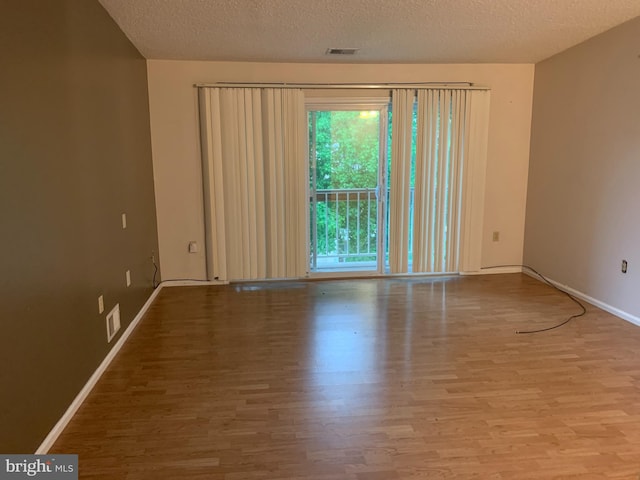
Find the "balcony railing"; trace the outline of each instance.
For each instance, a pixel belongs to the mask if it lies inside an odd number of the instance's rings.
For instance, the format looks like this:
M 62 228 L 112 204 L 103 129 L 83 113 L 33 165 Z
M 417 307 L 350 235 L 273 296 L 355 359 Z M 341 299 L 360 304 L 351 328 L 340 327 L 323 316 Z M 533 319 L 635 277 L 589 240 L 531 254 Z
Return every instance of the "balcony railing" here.
M 313 270 L 332 269 L 349 269 L 358 267 L 373 268 L 377 267 L 378 249 L 378 207 L 377 188 L 354 188 L 349 189 L 317 190 L 315 196 L 311 198 L 311 224 L 310 228 L 311 248 L 311 266 Z M 413 208 L 414 192 L 412 187 L 409 202 L 409 261 L 412 257 L 413 231 Z M 385 260 L 389 253 L 389 236 L 387 227 L 385 242 Z M 386 193 L 387 206 L 389 199 L 389 189 Z
M 349 269 L 359 267 L 366 269 L 377 268 L 378 242 L 378 189 L 365 189 L 327 189 L 317 190 L 315 196 L 311 198 L 311 224 L 310 228 L 311 248 L 311 265 L 313 270 L 332 269 Z M 409 253 L 410 260 L 412 255 L 412 240 L 414 189 L 410 189 Z M 388 229 L 387 227 L 385 242 L 385 259 L 388 254 Z M 387 206 L 389 198 L 389 189 L 386 193 Z
M 311 257 L 312 267 L 316 268 L 344 266 L 348 263 L 375 263 L 377 258 L 378 242 L 378 206 L 376 189 L 325 189 L 316 191 L 315 198 L 311 198 L 311 236 Z

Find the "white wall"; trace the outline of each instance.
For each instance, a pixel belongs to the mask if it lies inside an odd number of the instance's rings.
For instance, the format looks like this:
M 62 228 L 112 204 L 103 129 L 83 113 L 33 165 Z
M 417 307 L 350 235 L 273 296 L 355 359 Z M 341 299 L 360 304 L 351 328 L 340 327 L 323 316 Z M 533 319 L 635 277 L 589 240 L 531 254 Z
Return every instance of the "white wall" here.
M 198 254 L 188 254 L 188 242 L 194 240 L 204 247 L 204 231 L 197 103 L 195 84 L 220 81 L 261 82 L 381 83 L 394 82 L 471 82 L 490 87 L 492 91 L 489 137 L 482 265 L 519 264 L 522 260 L 534 66 L 529 64 L 516 65 L 496 64 L 439 65 L 309 64 L 281 64 L 148 60 L 148 67 L 151 125 L 160 256 L 163 279 L 180 278 L 205 279 L 206 271 L 203 247 Z M 500 231 L 500 242 L 492 242 L 492 231 Z
M 525 250 L 525 260 L 545 273 L 551 278 L 635 317 L 640 317 L 640 226 L 638 210 L 640 206 L 640 65 L 639 57 L 640 17 L 587 41 L 536 65 L 531 151 L 531 157 Z M 620 272 L 621 259 L 629 260 L 629 272 L 625 275 Z

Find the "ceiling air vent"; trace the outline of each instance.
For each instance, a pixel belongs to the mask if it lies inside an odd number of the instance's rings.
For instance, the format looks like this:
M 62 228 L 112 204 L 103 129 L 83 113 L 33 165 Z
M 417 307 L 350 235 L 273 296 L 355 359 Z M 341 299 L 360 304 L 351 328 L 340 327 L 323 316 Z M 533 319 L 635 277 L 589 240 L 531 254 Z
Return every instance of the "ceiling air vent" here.
M 353 55 L 360 49 L 356 48 L 330 48 L 326 50 L 326 55 Z

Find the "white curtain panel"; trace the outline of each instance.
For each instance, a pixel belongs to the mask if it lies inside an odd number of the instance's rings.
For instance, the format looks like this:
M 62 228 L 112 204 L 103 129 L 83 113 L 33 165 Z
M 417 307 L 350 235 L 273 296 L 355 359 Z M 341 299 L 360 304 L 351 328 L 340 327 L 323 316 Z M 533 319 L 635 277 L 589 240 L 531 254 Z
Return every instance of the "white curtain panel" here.
M 486 170 L 490 112 L 490 98 L 491 92 L 487 90 L 475 90 L 467 92 L 467 98 L 465 108 L 465 129 L 462 168 L 462 196 L 460 230 L 459 234 L 460 242 L 459 265 L 457 270 L 461 273 L 472 273 L 481 271 L 482 265 L 483 224 L 485 199 Z
M 480 271 L 484 201 L 484 192 L 489 111 L 489 91 L 456 89 L 417 89 L 417 117 L 415 155 L 415 178 L 413 219 L 410 218 L 412 114 L 415 90 L 394 90 L 392 94 L 392 153 L 390 179 L 389 220 L 389 264 L 391 273 L 437 273 Z M 412 230 L 413 238 L 408 238 Z
M 223 88 L 203 88 L 199 90 L 203 169 L 203 177 L 208 276 L 210 280 L 242 280 L 299 277 L 306 273 L 306 176 L 305 165 L 306 143 L 306 120 L 303 92 L 297 89 Z
M 415 90 L 409 89 L 394 89 L 392 93 L 392 122 L 390 188 L 389 199 L 389 265 L 390 273 L 406 273 L 408 269 L 409 232 L 410 216 L 410 183 L 413 105 L 415 96 Z
M 415 198 L 413 253 L 412 272 L 458 272 L 460 210 L 462 190 L 461 186 L 465 128 L 468 113 L 466 107 L 468 90 L 419 90 L 417 124 Z

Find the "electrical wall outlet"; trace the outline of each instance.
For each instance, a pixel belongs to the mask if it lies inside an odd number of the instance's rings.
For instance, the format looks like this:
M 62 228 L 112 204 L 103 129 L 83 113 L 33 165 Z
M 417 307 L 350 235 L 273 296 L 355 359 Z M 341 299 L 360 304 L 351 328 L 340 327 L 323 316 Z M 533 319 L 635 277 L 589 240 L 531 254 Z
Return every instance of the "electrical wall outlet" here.
M 189 253 L 197 253 L 198 251 L 198 245 L 196 241 L 191 241 L 190 243 L 189 241 L 188 249 Z
M 126 280 L 126 285 L 128 288 L 131 284 L 131 275 L 130 270 L 126 270 L 125 274 Z
M 621 265 L 621 272 L 626 274 L 627 272 L 628 264 L 626 260 L 622 260 Z
M 104 311 L 104 300 L 103 295 L 100 295 L 98 298 L 98 306 L 99 314 L 102 314 Z
M 122 228 L 125 229 L 127 228 L 127 220 L 126 213 L 122 213 Z
M 500 232 L 498 231 L 494 231 L 492 235 L 492 238 L 493 242 L 498 242 L 500 239 Z

